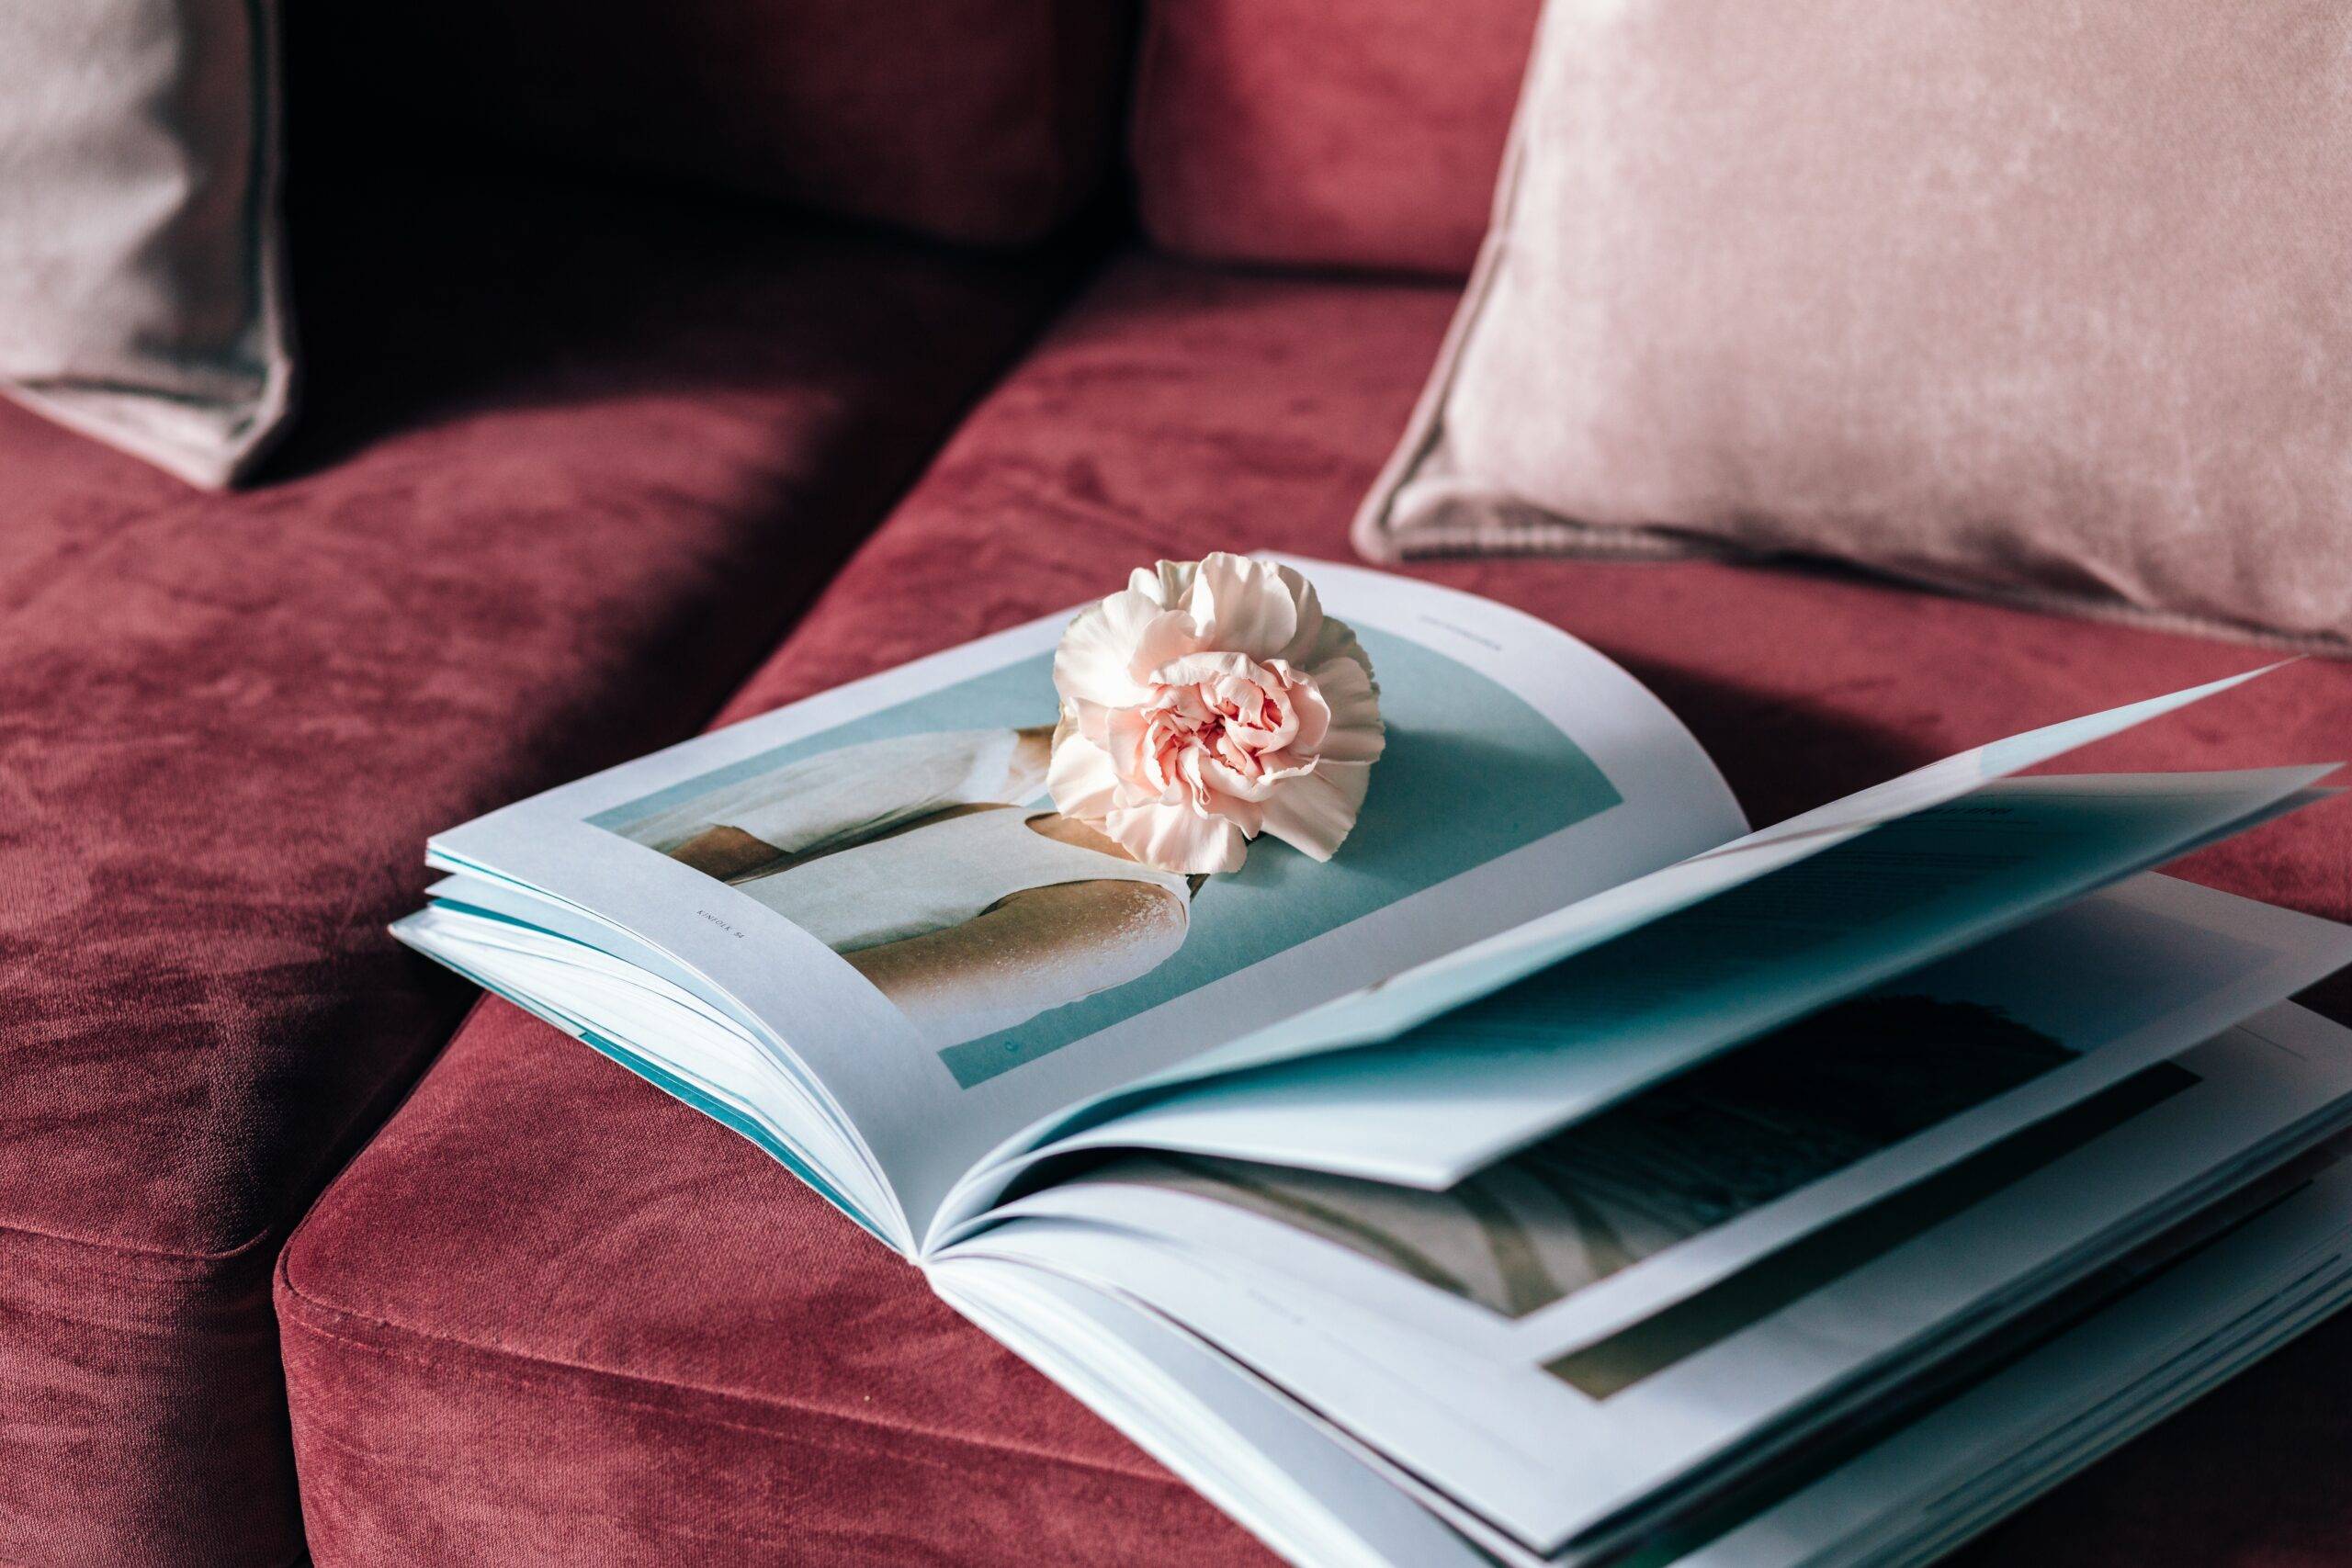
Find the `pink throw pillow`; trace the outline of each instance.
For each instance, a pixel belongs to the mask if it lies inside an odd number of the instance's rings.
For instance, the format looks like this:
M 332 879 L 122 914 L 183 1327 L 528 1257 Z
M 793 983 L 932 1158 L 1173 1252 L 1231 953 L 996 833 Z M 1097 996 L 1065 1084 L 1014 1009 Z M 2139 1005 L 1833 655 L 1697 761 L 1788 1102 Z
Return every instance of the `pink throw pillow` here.
M 2216 6 L 2200 0 L 1552 0 L 1480 265 L 1408 435 L 1357 520 L 1359 547 L 1376 558 L 1463 550 L 1826 557 L 1915 581 L 2083 612 L 2340 649 L 2352 630 L 2352 12 L 2324 0 Z

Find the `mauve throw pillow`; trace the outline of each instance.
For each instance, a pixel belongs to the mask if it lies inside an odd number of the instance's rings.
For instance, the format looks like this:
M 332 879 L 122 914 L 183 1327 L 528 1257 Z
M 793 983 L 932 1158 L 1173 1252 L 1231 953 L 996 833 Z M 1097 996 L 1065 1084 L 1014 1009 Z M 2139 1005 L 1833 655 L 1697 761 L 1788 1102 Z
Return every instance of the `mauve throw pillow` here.
M 0 389 L 54 420 L 135 454 L 199 485 L 223 486 L 256 457 L 288 412 L 291 367 L 278 231 L 275 6 L 268 0 L 0 0 Z
M 2330 0 L 2217 6 L 2207 0 L 1552 0 L 1481 262 L 1408 437 L 1357 520 L 1358 546 L 1375 558 L 1462 550 L 1786 554 L 1834 558 L 1917 581 L 2092 613 L 2344 648 L 2352 622 L 2352 12 Z

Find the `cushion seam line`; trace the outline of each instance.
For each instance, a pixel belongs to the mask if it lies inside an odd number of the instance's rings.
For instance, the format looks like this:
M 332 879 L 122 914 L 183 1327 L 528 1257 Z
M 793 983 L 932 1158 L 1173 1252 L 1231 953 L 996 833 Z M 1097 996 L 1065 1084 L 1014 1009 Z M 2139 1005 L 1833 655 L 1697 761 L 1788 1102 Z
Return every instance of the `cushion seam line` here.
M 288 1295 L 310 1314 L 327 1314 L 366 1324 L 431 1345 L 444 1346 L 473 1355 L 501 1357 L 543 1368 L 716 1398 L 743 1399 L 786 1414 L 816 1417 L 866 1432 L 903 1437 L 910 1435 L 990 1453 L 1021 1455 L 1099 1474 L 1181 1486 L 1168 1476 L 1055 1453 L 1033 1445 L 1000 1443 L 931 1428 L 912 1428 L 798 1401 L 725 1392 L 654 1379 L 424 1331 L 386 1319 L 332 1306 L 300 1291 L 282 1264 L 279 1272 Z M 281 1324 L 323 1339 L 430 1371 L 450 1371 L 478 1380 L 526 1387 L 519 1374 L 492 1367 L 469 1366 L 364 1340 L 311 1317 L 281 1314 Z M 570 1389 L 561 1397 L 678 1417 L 697 1424 L 749 1432 L 766 1431 L 750 1423 L 583 1389 Z

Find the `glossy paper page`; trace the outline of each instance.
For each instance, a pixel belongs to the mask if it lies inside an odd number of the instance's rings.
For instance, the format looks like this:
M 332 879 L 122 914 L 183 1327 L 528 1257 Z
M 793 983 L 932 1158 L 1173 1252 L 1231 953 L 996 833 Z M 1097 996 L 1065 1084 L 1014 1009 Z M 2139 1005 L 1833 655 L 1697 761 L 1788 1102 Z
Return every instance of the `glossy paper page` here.
M 1183 1087 L 1054 1146 L 1154 1146 L 1227 1154 L 1437 1189 L 1536 1138 L 1789 1020 L 2027 922 L 2089 892 L 2312 796 L 2304 787 L 2332 769 L 2320 767 L 2244 773 L 2047 777 L 1996 782 L 1960 799 L 1895 820 L 1623 934 L 1379 1043 L 1330 1052 Z M 2315 981 L 2352 953 L 2307 976 Z
M 1893 1188 L 1838 1222 L 1763 1257 L 1704 1291 L 1597 1337 L 1569 1331 L 1543 1305 L 1488 1295 L 1433 1233 L 1390 1229 L 1374 1216 L 1277 1217 L 1255 1199 L 1211 1196 L 1216 1177 L 1171 1179 L 1145 1164 L 1022 1199 L 1016 1221 L 981 1233 L 954 1251 L 1020 1258 L 1119 1291 L 1199 1335 L 1537 1552 L 1621 1540 L 1660 1490 L 1694 1478 L 1728 1486 L 1741 1472 L 1710 1468 L 1736 1453 L 1759 1461 L 1918 1371 L 1920 1355 L 1953 1355 L 1977 1336 L 2332 1131 L 2352 1106 L 2352 1035 L 2288 1006 L 2173 1059 L 2147 1065 L 2002 1134 L 1962 1160 Z M 1495 1250 L 1499 1283 L 1530 1267 L 1509 1226 L 1468 1205 L 1460 1226 Z M 1638 1222 L 1641 1204 L 1629 1195 L 1576 1220 L 1591 1245 Z
M 892 1191 L 906 1235 L 918 1242 L 946 1191 L 986 1155 L 1045 1118 L 1188 1060 L 1234 1037 L 1728 839 L 1745 827 L 1715 769 L 1668 711 L 1622 671 L 1557 629 L 1486 601 L 1387 575 L 1310 562 L 1326 609 L 1353 626 L 1379 676 L 1388 740 L 1353 835 L 1328 864 L 1264 837 L 1238 872 L 1202 880 L 1165 875 L 1056 840 L 1040 767 L 1056 703 L 1050 660 L 1067 620 L 1055 616 L 830 693 L 511 807 L 435 840 L 435 861 L 481 883 L 506 883 L 618 926 L 806 1069 Z M 1012 891 L 1077 885 L 1128 913 L 1041 927 L 1022 962 L 917 963 Z M 748 839 L 770 849 L 767 864 L 725 862 L 722 853 Z M 622 1040 L 659 1072 L 660 1043 Z

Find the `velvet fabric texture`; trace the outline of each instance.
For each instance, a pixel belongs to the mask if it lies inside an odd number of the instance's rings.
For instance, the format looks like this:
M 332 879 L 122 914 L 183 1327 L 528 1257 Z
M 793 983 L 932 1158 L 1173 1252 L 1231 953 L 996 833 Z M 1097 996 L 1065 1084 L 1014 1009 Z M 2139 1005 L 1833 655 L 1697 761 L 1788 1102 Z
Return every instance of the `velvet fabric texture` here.
M 311 1550 L 320 1565 L 411 1562 L 958 1565 L 1123 1564 L 1193 1561 L 1193 1543 L 1233 1536 L 1214 1509 L 929 1294 L 912 1270 L 724 1129 L 501 1001 L 480 1008 L 404 1108 L 299 1230 L 279 1268 L 278 1303 Z M 1210 1560 L 1261 1561 L 1244 1538 Z
M 424 835 L 494 805 L 691 732 L 752 666 L 1069 285 L 1061 263 L 1002 266 L 748 214 L 571 188 L 432 183 L 359 193 L 308 227 L 316 408 L 266 491 L 208 497 L 12 410 L 0 410 L 10 524 L 0 535 L 0 1562 L 32 1564 L 282 1564 L 301 1550 L 267 1277 L 277 1248 L 319 1188 L 399 1099 L 469 1001 L 469 990 L 395 945 L 382 926 L 419 899 Z
M 1130 139 L 1144 224 L 1157 244 L 1191 257 L 1226 261 L 1400 271 L 1459 277 L 1469 272 L 1491 214 L 1492 194 L 1541 0 L 1150 0 Z
M 300 19 L 294 64 L 312 74 L 312 123 L 336 142 L 451 139 L 478 157 L 490 146 L 718 186 L 973 245 L 1024 245 L 1057 229 L 1100 186 L 1114 157 L 1132 41 L 1132 0 L 421 0 L 395 10 Z
M 1470 295 L 1403 447 L 1363 513 L 1357 542 L 1376 558 L 1470 548 L 1657 555 L 1704 550 L 1838 558 L 1912 581 L 2165 626 L 2240 629 L 2342 651 L 2352 640 L 2352 276 L 2338 239 L 2352 217 L 2352 101 L 2341 90 L 2352 17 L 2322 0 L 2222 10 L 2188 0 L 1923 4 L 1553 0 L 1515 132 L 1509 193 Z
M 74 5 L 12 7 L 0 60 L 0 389 L 64 424 L 135 454 L 195 484 L 217 488 L 242 475 L 277 431 L 290 406 L 293 364 L 278 209 L 279 116 L 276 0 L 75 0 Z
M 283 1251 L 276 1288 L 311 1545 L 322 1566 L 401 1562 L 988 1564 L 1265 1562 L 1264 1551 L 1069 1399 L 933 1300 L 919 1277 L 740 1138 L 503 1003 L 484 1002 L 406 1106 L 322 1198 Z M 1104 592 L 1137 563 L 1235 547 L 1338 555 L 1351 510 L 1405 413 L 1455 298 L 1447 288 L 1244 276 L 1140 256 L 1120 261 L 963 425 L 924 478 L 721 716 L 737 719 Z M 2245 667 L 2245 649 L 1865 584 L 1695 563 L 1549 562 L 1439 564 L 1421 570 L 1557 621 L 1623 662 L 1693 726 L 1758 822 L 1776 819 L 1972 742 Z M 2296 1544 L 2352 1531 L 2352 1500 L 2316 1473 L 2352 1420 L 2352 1358 L 2342 1328 L 2308 1354 L 2243 1378 L 2221 1417 L 2202 1406 L 2004 1537 L 1999 1562 L 2144 1565 L 2148 1535 L 2116 1519 L 2141 1503 L 2138 1480 L 2213 1466 L 2237 1492 L 2226 1509 L 2174 1479 L 2172 1562 L 2285 1562 Z M 2328 755 L 2352 729 L 2352 666 L 2305 663 L 2085 755 L 2085 766 L 2213 768 Z M 2342 919 L 2352 915 L 2352 805 L 2321 806 L 2185 862 L 2188 875 Z M 2352 990 L 2341 979 L 2306 998 L 2336 1018 L 2352 1017 Z M 2275 1427 L 2243 1414 L 2249 1403 L 2287 1412 Z M 2265 1466 L 2271 1443 L 2311 1456 Z

